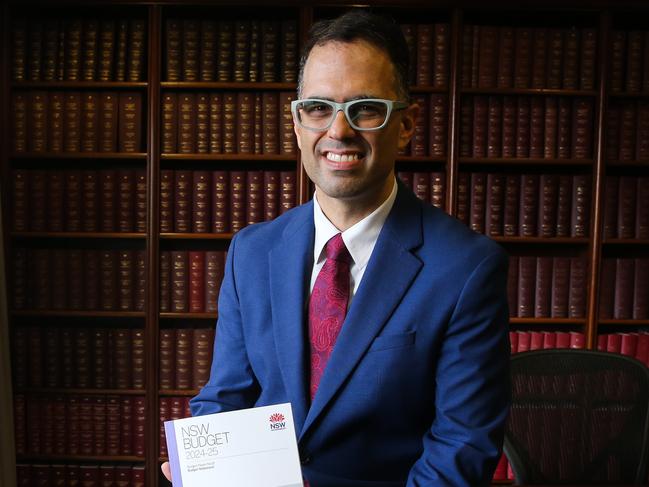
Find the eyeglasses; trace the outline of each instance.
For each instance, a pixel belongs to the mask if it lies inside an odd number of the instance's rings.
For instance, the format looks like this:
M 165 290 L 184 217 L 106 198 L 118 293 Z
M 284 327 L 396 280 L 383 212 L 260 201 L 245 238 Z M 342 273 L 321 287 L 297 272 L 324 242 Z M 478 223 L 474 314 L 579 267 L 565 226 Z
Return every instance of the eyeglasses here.
M 302 99 L 291 101 L 291 108 L 293 115 L 299 126 L 306 129 L 316 131 L 324 131 L 330 128 L 339 111 L 343 111 L 349 124 L 354 130 L 363 131 L 381 130 L 387 123 L 392 112 L 404 109 L 409 106 L 406 102 L 381 99 L 361 99 L 340 103 L 319 99 Z

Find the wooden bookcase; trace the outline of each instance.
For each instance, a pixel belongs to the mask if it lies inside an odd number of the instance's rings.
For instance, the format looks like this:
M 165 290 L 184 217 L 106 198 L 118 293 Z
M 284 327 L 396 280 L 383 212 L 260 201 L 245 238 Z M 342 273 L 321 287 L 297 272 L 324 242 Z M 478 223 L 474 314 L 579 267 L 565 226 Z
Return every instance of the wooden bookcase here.
M 53 7 L 46 2 L 9 2 L 2 9 L 2 106 L 11 107 L 0 120 L 3 223 L 16 410 L 23 446 L 16 458 L 21 465 L 95 465 L 145 468 L 147 486 L 166 485 L 159 475 L 161 403 L 192 397 L 196 387 L 160 388 L 161 341 L 166 332 L 205 330 L 213 327 L 217 313 L 177 311 L 161 306 L 161 259 L 173 252 L 225 251 L 233 233 L 161 231 L 164 210 L 163 180 L 168 171 L 295 171 L 294 203 L 306 203 L 313 189 L 299 163 L 299 154 L 226 152 L 164 153 L 164 95 L 248 93 L 277 95 L 296 90 L 294 81 L 229 81 L 168 80 L 167 49 L 169 20 L 257 21 L 294 22 L 300 48 L 313 21 L 346 11 L 350 2 L 238 2 L 110 1 L 76 2 L 72 0 Z M 628 293 L 615 298 L 616 266 L 633 278 L 629 259 L 649 259 L 649 237 L 637 232 L 617 232 L 617 218 L 628 218 L 628 211 L 619 210 L 611 187 L 622 188 L 617 197 L 620 202 L 633 185 L 637 194 L 633 209 L 643 206 L 637 201 L 640 184 L 649 183 L 649 158 L 645 140 L 649 129 L 649 77 L 649 28 L 644 21 L 649 5 L 632 2 L 531 2 L 522 9 L 517 3 L 503 1 L 484 7 L 472 3 L 376 1 L 369 2 L 377 11 L 390 13 L 399 23 L 410 26 L 417 42 L 417 25 L 441 26 L 446 40 L 445 67 L 421 84 L 413 72 L 412 97 L 423 100 L 438 124 L 417 133 L 423 146 L 397 158 L 397 171 L 405 178 L 433 174 L 438 178 L 420 191 L 432 191 L 439 206 L 486 232 L 493 221 L 471 216 L 471 202 L 490 197 L 494 184 L 525 175 L 586 180 L 591 189 L 582 205 L 590 215 L 583 233 L 548 237 L 502 233 L 493 237 L 517 258 L 580 259 L 584 274 L 578 286 L 583 312 L 559 317 L 535 317 L 533 292 L 531 316 L 511 318 L 512 331 L 581 332 L 584 348 L 597 348 L 599 335 L 649 331 L 649 315 L 636 320 L 610 309 L 615 303 L 629 311 Z M 15 98 L 57 94 L 137 94 L 141 99 L 139 150 L 131 151 L 14 151 Z M 143 177 L 147 187 L 135 192 L 134 212 L 140 210 L 139 228 L 126 231 L 51 231 L 53 210 L 44 196 L 40 230 L 16 229 L 15 220 L 20 210 L 15 191 L 17 173 L 46 175 L 40 191 L 62 191 L 70 174 L 108 170 L 127 172 Z M 119 81 L 54 81 L 30 80 L 31 59 L 45 69 L 44 55 L 33 54 L 40 23 L 76 20 L 142 22 L 145 33 L 139 78 Z M 547 83 L 516 84 L 514 71 L 510 85 L 498 83 L 498 52 L 491 54 L 485 44 L 507 37 L 508 28 L 528 28 L 519 35 L 582 34 L 596 43 L 590 84 L 577 78 L 576 85 L 561 79 L 558 87 Z M 588 105 L 586 155 L 502 156 L 503 148 L 487 148 L 489 141 L 489 110 L 501 117 L 507 103 L 530 107 L 559 105 L 563 99 L 569 108 L 583 101 Z M 146 447 L 137 455 L 54 454 L 57 429 L 35 429 L 33 420 L 51 421 L 77 401 L 91 403 L 99 405 L 83 418 L 97 421 L 110 401 L 129 399 L 140 408 L 140 423 L 133 423 L 131 435 L 141 434 Z M 91 308 L 51 305 L 63 288 L 80 285 L 55 280 L 68 272 L 61 263 L 74 250 L 94 252 L 113 251 L 107 279 L 112 279 L 118 305 Z M 47 379 L 52 370 L 76 366 L 72 357 L 48 360 L 54 346 L 66 350 L 103 346 L 98 358 L 109 359 L 115 352 L 104 341 L 125 334 L 138 341 L 138 348 L 126 352 L 131 361 L 136 354 L 136 379 L 115 388 L 115 360 L 102 373 L 105 381 L 94 382 L 93 373 L 75 367 L 73 383 Z M 27 76 L 24 81 L 15 80 L 15 21 L 25 21 Z M 633 62 L 640 63 L 640 82 L 627 72 L 627 39 L 645 48 Z M 120 270 L 138 287 L 129 306 L 119 306 Z M 475 137 L 475 109 L 486 111 L 485 132 Z M 86 448 L 100 434 L 78 423 Z M 43 480 L 45 468 L 31 468 L 33 486 Z M 16 307 L 16 289 L 23 289 L 32 299 Z M 137 262 L 128 269 L 119 266 L 122 253 Z M 38 140 L 27 140 L 28 146 L 39 150 Z M 467 65 L 466 55 L 479 56 L 477 60 Z M 33 445 L 33 436 L 40 438 L 40 451 Z M 39 296 L 50 281 L 49 296 Z M 99 280 L 99 301 L 106 282 Z M 50 181 L 52 174 L 59 178 L 59 187 Z M 602 289 L 608 302 L 600 306 Z M 38 118 L 29 108 L 27 118 Z M 110 475 L 106 468 L 95 473 Z

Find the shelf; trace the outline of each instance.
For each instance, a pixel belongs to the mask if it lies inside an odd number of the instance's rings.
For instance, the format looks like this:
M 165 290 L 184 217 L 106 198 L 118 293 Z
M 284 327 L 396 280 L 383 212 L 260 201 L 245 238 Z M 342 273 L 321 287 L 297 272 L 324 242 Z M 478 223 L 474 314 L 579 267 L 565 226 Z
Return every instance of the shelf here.
M 74 395 L 80 394 L 87 395 L 138 395 L 142 396 L 146 394 L 146 389 L 108 389 L 86 388 L 41 388 L 32 388 L 18 389 L 14 392 L 18 394 L 44 394 L 51 395 L 55 394 Z
M 192 397 L 198 394 L 199 390 L 197 389 L 169 390 L 171 389 L 160 389 L 158 393 L 159 396 L 164 397 L 180 396 L 187 397 Z
M 164 81 L 160 83 L 161 89 L 214 89 L 243 90 L 254 90 L 258 91 L 265 90 L 277 90 L 294 91 L 298 88 L 296 83 L 268 82 L 230 82 L 208 81 Z
M 160 155 L 162 160 L 197 161 L 215 160 L 228 161 L 262 161 L 266 162 L 271 161 L 288 161 L 297 162 L 297 154 L 284 155 L 280 154 L 235 154 L 213 153 L 196 153 L 190 154 L 164 153 Z
M 214 320 L 218 317 L 217 313 L 206 313 L 172 312 L 160 312 L 160 318 L 167 319 L 207 319 Z
M 128 153 L 122 152 L 26 152 L 24 153 L 15 153 L 10 156 L 13 159 L 99 159 L 113 159 L 136 160 L 147 160 L 147 153 L 137 152 Z
M 547 95 L 562 96 L 585 97 L 596 97 L 600 93 L 596 90 L 570 90 L 560 89 L 538 88 L 461 88 L 460 90 L 461 94 L 489 94 L 512 95 Z
M 32 455 L 26 454 L 24 455 L 17 455 L 18 462 L 32 463 L 37 462 L 51 463 L 54 462 L 76 462 L 80 461 L 95 462 L 145 462 L 145 457 L 129 456 L 100 456 L 78 455 L 58 455 L 54 454 L 48 455 Z
M 492 165 L 496 164 L 501 165 L 550 165 L 573 166 L 577 165 L 582 166 L 593 166 L 593 159 L 561 159 L 539 158 L 490 158 L 486 157 L 482 158 L 462 157 L 458 160 L 462 164 L 475 164 Z
M 97 89 L 101 88 L 122 89 L 143 89 L 148 87 L 148 82 L 133 82 L 111 81 L 25 81 L 23 82 L 12 82 L 10 86 L 14 89 L 39 89 L 62 88 L 86 88 Z
M 608 94 L 610 98 L 637 98 L 648 97 L 649 99 L 649 92 L 609 92 L 609 94 Z
M 122 233 L 118 232 L 38 232 L 11 232 L 10 236 L 14 238 L 28 239 L 31 238 L 74 239 L 146 239 L 146 233 L 136 233 L 126 232 Z
M 627 246 L 640 247 L 644 246 L 649 248 L 649 239 L 628 239 L 610 238 L 608 239 L 604 239 L 603 244 L 609 246 L 607 245 L 614 246 Z
M 578 326 L 582 326 L 586 324 L 586 318 L 553 318 L 549 317 L 527 318 L 522 318 L 510 317 L 509 319 L 510 325 L 557 325 Z
M 163 240 L 231 240 L 234 234 L 232 233 L 161 233 L 159 237 Z
M 409 88 L 411 93 L 427 93 L 448 94 L 449 92 L 449 87 L 440 87 L 430 86 L 416 85 Z
M 606 164 L 609 167 L 649 167 L 649 160 L 608 160 Z
M 419 156 L 415 156 L 397 155 L 396 161 L 400 163 L 446 163 L 447 160 L 446 157 L 437 157 Z
M 586 237 L 524 237 L 518 236 L 514 237 L 496 236 L 488 236 L 497 242 L 502 243 L 531 244 L 535 244 L 566 245 L 585 245 L 589 243 L 590 239 Z
M 96 318 L 100 317 L 105 318 L 145 318 L 145 312 L 135 311 L 94 311 L 50 310 L 11 310 L 10 315 L 17 317 L 69 317 L 92 318 Z
M 649 319 L 640 320 L 628 319 L 599 319 L 599 325 L 628 326 L 649 326 Z

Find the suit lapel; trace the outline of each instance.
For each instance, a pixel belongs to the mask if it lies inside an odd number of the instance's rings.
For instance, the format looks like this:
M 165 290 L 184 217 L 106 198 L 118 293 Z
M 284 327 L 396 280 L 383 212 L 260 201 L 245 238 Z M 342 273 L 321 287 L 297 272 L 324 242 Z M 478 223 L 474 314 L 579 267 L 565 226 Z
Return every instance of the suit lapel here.
M 382 229 L 373 252 L 324 373 L 314 400 L 306 418 L 302 434 L 306 432 L 362 358 L 373 340 L 379 333 L 396 307 L 398 306 L 422 265 L 420 260 L 409 251 L 421 245 L 421 206 L 412 193 L 400 186 L 395 204 Z
M 312 266 L 314 230 L 312 204 L 308 204 L 295 211 L 299 212 L 283 233 L 283 238 L 269 253 L 269 264 L 271 307 L 276 353 L 290 403 L 291 402 L 296 431 L 300 431 L 305 419 L 308 405 L 307 360 L 308 351 L 305 346 L 307 342 L 305 327 L 305 298 L 307 291 L 307 284 Z

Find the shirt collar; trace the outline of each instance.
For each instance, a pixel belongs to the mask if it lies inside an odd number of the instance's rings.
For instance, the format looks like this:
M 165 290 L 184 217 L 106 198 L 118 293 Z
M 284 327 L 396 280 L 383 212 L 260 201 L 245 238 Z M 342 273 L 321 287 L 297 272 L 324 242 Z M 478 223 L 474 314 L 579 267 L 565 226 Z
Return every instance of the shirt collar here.
M 370 214 L 342 233 L 343 240 L 353 260 L 353 265 L 362 270 L 367 264 L 384 223 L 393 206 L 397 192 L 396 178 L 391 192 L 385 201 Z M 334 236 L 340 232 L 330 221 L 323 212 L 317 201 L 317 191 L 313 197 L 315 233 L 314 246 L 314 262 L 318 263 L 325 258 L 323 250 L 327 242 Z

